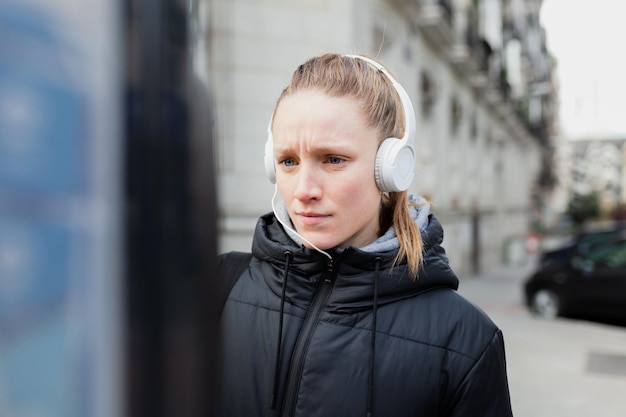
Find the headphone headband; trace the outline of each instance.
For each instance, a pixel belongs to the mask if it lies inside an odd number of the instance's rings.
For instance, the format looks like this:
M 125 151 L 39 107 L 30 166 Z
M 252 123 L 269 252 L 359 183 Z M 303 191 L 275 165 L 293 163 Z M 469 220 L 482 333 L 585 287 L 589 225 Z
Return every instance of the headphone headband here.
M 416 130 L 416 124 L 414 111 L 412 103 L 406 91 L 388 71 L 382 64 L 367 57 L 359 55 L 343 55 L 343 56 L 355 59 L 359 59 L 368 63 L 382 73 L 389 79 L 400 98 L 402 104 L 405 123 L 404 135 L 401 140 L 406 142 L 406 146 L 414 150 L 414 146 Z

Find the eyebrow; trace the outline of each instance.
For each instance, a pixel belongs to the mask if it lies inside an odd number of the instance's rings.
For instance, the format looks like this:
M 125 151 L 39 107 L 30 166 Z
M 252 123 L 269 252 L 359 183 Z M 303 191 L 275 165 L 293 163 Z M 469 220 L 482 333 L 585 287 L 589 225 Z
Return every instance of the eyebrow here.
M 325 145 L 321 146 L 315 146 L 314 149 L 317 152 L 325 154 L 343 153 L 347 150 L 349 149 L 344 146 L 339 147 L 337 146 L 328 146 Z
M 343 154 L 350 153 L 354 152 L 355 148 L 351 147 L 342 146 L 336 145 L 313 145 L 309 150 L 314 153 L 329 154 Z M 283 153 L 289 153 L 294 148 L 291 146 L 287 146 L 283 147 L 276 147 L 276 152 L 280 154 Z

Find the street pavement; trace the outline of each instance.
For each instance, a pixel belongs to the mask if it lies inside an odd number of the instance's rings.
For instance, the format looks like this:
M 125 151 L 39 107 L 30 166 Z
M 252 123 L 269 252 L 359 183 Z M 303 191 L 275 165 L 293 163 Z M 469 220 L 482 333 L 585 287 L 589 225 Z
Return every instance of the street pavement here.
M 614 326 L 586 321 L 565 319 L 548 320 L 535 317 L 528 312 L 523 302 L 522 283 L 534 266 L 533 259 L 527 259 L 523 265 L 496 268 L 474 276 L 460 277 L 459 292 L 486 312 L 504 333 L 509 381 L 514 417 L 626 417 L 626 327 Z

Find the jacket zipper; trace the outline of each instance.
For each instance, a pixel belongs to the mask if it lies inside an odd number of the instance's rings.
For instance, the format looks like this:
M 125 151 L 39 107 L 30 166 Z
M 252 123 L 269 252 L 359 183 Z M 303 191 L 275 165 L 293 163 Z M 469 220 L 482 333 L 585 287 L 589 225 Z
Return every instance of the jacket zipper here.
M 328 301 L 330 295 L 334 284 L 334 276 L 333 271 L 334 265 L 332 260 L 329 260 L 327 271 L 322 275 L 318 289 L 313 299 L 299 333 L 295 344 L 288 374 L 286 391 L 281 416 L 288 417 L 295 415 L 295 407 L 302 374 L 304 361 L 314 332 L 316 328 L 321 314 Z

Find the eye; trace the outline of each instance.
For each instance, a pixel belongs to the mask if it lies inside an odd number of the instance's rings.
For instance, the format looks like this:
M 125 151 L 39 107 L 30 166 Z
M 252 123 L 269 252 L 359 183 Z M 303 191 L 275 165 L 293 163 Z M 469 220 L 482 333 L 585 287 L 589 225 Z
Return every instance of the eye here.
M 296 165 L 296 163 L 294 159 L 290 158 L 286 158 L 279 162 L 286 167 L 291 167 Z
M 333 164 L 340 164 L 345 161 L 344 160 L 344 159 L 339 157 L 333 156 L 329 156 L 327 160 L 328 160 L 328 163 Z

